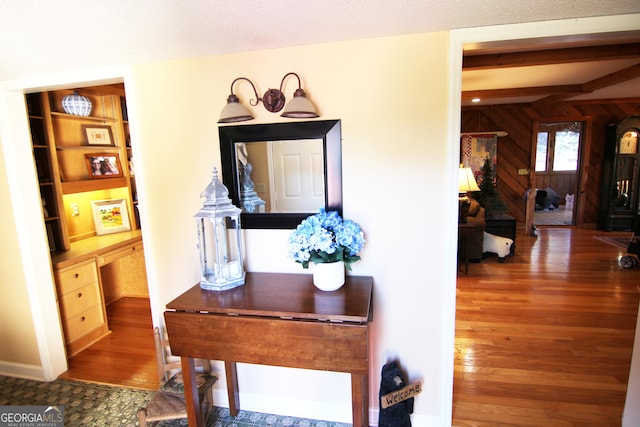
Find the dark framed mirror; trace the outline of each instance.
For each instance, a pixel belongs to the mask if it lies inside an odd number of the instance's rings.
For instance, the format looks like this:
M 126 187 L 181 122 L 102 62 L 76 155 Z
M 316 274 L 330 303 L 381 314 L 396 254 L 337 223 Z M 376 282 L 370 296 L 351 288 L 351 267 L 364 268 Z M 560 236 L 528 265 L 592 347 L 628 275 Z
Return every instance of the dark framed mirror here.
M 321 206 L 328 210 L 337 210 L 342 216 L 341 126 L 340 120 L 329 120 L 233 126 L 221 126 L 219 130 L 223 184 L 228 188 L 233 204 L 243 209 L 241 216 L 241 228 L 256 229 L 293 229 L 305 218 L 317 212 Z

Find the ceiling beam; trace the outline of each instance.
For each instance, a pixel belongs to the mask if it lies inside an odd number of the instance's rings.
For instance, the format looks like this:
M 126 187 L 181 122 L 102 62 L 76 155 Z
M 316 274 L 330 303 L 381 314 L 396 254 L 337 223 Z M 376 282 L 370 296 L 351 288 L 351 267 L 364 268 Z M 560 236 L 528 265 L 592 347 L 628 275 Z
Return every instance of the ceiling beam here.
M 582 85 L 585 90 L 592 91 L 606 87 L 640 77 L 640 63 L 631 66 L 617 71 L 593 80 Z
M 623 69 L 595 79 L 580 85 L 582 90 L 578 92 L 555 93 L 534 102 L 537 104 L 556 102 L 564 100 L 580 94 L 593 92 L 593 91 L 624 82 L 635 78 L 640 77 L 640 63 L 639 63 Z
M 548 86 L 530 87 L 516 88 L 494 89 L 480 90 L 462 91 L 462 101 L 469 101 L 475 98 L 485 99 L 519 97 L 540 96 L 544 96 L 552 94 L 579 93 L 583 91 L 582 85 L 558 85 L 554 86 Z
M 528 51 L 508 53 L 486 54 L 477 55 L 465 54 L 463 58 L 463 71 L 528 66 L 608 60 L 634 58 L 640 56 L 640 43 L 628 43 L 626 44 L 619 44 L 599 46 Z
M 640 62 L 628 67 L 590 81 L 583 84 L 528 87 L 479 90 L 463 91 L 461 97 L 462 101 L 469 101 L 475 98 L 486 99 L 494 99 L 516 97 L 542 96 L 542 98 L 534 102 L 537 104 L 555 102 L 570 98 L 574 96 L 587 93 L 633 79 L 640 77 Z

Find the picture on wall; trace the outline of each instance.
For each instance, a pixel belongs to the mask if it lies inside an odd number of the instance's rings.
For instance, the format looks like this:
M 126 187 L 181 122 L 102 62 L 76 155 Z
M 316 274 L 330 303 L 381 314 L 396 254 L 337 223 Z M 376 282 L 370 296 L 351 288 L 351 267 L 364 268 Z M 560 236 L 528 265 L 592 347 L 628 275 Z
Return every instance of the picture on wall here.
M 468 135 L 463 134 L 461 138 L 461 161 L 463 166 L 471 168 L 478 184 L 483 176 L 481 171 L 487 157 L 491 163 L 492 170 L 496 171 L 497 157 L 497 137 L 495 134 L 479 135 Z
M 86 145 L 93 145 L 114 146 L 111 127 L 102 125 L 82 125 L 83 129 L 85 133 L 85 141 Z
M 113 199 L 111 200 L 106 200 L 92 201 L 92 208 L 95 227 L 97 236 L 131 230 L 126 201 L 125 199 Z
M 90 178 L 105 178 L 122 177 L 123 175 L 119 158 L 118 153 L 94 153 L 90 154 L 85 154 L 85 159 L 88 172 Z

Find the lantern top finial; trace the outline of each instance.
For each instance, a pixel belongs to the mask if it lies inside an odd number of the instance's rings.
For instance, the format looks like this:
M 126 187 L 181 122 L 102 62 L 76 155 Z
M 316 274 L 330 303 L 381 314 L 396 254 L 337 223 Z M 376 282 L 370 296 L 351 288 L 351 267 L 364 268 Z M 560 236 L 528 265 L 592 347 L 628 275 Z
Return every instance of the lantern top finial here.
M 199 216 L 205 212 L 210 214 L 213 213 L 217 215 L 237 215 L 241 210 L 232 204 L 232 200 L 228 197 L 229 193 L 228 189 L 219 181 L 217 168 L 214 167 L 212 180 L 206 188 L 201 192 L 201 197 L 205 197 L 206 199 L 203 207 L 197 216 Z

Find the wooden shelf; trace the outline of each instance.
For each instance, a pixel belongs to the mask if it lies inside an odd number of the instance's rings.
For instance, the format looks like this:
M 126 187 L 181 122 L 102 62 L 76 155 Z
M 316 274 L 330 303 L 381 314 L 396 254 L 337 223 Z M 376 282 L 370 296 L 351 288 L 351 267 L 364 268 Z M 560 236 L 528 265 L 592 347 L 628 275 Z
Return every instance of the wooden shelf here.
M 88 121 L 98 123 L 115 123 L 117 119 L 103 117 L 83 116 L 73 115 L 65 113 L 55 112 L 51 112 L 51 116 L 54 118 L 60 118 L 81 121 Z
M 89 180 L 62 182 L 62 186 L 63 194 L 70 194 L 101 190 L 125 187 L 128 187 L 127 178 L 123 177 L 116 178 L 109 178 Z
M 61 151 L 68 150 L 103 151 L 109 152 L 111 151 L 115 152 L 119 152 L 120 148 L 116 146 L 112 145 L 93 145 L 85 144 L 83 145 L 60 145 L 56 146 L 56 150 Z

